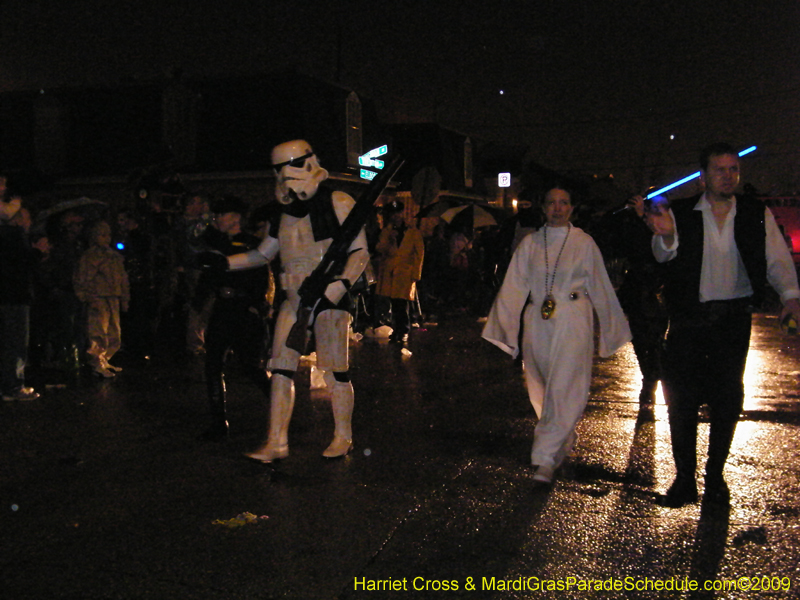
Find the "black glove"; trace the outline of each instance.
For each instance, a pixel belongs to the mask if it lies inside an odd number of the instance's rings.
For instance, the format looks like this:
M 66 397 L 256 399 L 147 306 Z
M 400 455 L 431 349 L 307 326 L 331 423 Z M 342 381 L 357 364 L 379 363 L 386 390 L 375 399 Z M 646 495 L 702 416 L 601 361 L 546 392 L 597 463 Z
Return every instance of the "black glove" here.
M 197 259 L 197 263 L 201 269 L 209 271 L 216 271 L 220 272 L 228 270 L 229 266 L 227 257 L 217 252 L 206 251 L 198 254 L 196 258 Z
M 325 274 L 314 271 L 302 281 L 298 293 L 302 302 L 307 306 L 311 306 L 317 298 L 324 298 L 324 293 L 331 282 L 330 278 Z

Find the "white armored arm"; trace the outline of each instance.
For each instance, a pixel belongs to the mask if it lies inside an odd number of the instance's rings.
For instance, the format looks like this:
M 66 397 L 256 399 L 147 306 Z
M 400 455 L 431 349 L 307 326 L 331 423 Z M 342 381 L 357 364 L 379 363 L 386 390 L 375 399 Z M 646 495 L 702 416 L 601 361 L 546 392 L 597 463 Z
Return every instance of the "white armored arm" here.
M 229 270 L 240 270 L 258 267 L 268 263 L 277 256 L 279 249 L 279 244 L 277 239 L 267 235 L 257 249 L 234 255 L 228 257 Z

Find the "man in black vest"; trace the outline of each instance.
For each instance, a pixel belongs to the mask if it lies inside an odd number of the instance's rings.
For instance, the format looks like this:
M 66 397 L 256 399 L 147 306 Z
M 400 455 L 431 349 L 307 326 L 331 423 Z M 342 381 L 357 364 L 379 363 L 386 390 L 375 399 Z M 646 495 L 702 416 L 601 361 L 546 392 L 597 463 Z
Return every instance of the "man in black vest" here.
M 781 319 L 790 314 L 796 319 L 800 318 L 800 292 L 792 258 L 770 211 L 755 198 L 734 195 L 739 182 L 739 156 L 729 144 L 714 144 L 701 153 L 701 182 L 706 190 L 702 195 L 673 202 L 671 209 L 648 215 L 648 223 L 653 231 L 653 251 L 658 261 L 666 263 L 665 294 L 670 320 L 663 366 L 663 377 L 677 477 L 662 500 L 665 506 L 679 507 L 696 501 L 698 496 L 695 475 L 697 464 L 696 443 L 699 406 L 706 403 L 710 410 L 710 428 L 705 477 L 704 503 L 728 505 L 730 496 L 723 472 L 744 400 L 743 376 L 750 338 L 751 314 L 762 303 L 767 282 L 779 293 L 784 306 Z

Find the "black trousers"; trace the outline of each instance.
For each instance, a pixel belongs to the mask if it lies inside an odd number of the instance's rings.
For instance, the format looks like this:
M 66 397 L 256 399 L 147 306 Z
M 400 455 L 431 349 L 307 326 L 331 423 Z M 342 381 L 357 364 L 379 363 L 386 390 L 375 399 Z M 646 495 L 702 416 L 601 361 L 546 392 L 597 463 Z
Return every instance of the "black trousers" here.
M 407 335 L 410 331 L 410 301 L 403 298 L 392 298 L 385 296 L 375 296 L 374 319 L 374 326 L 377 327 L 382 323 L 391 324 L 393 331 L 393 337 Z M 389 311 L 392 314 L 388 316 Z
M 632 345 L 641 370 L 644 388 L 652 387 L 654 392 L 656 383 L 661 379 L 662 359 L 664 338 L 668 325 L 668 316 L 664 307 L 658 297 L 658 287 L 653 285 L 640 285 L 630 283 L 626 280 L 619 292 L 619 299 L 628 320 L 632 335 Z
M 394 332 L 395 336 L 407 335 L 410 331 L 410 301 L 402 298 L 391 298 L 391 307 L 393 318 Z
M 705 469 L 706 481 L 721 479 L 744 400 L 743 376 L 749 345 L 751 326 L 751 314 L 740 307 L 741 302 L 715 303 L 690 319 L 672 318 L 663 359 L 663 382 L 668 411 L 673 454 L 678 477 L 694 480 L 697 466 L 697 441 L 698 410 L 702 404 L 707 404 L 710 411 L 710 428 L 707 460 Z
M 217 298 L 205 333 L 206 351 L 205 373 L 212 412 L 224 412 L 224 371 L 227 355 L 232 349 L 240 361 L 246 374 L 265 394 L 269 394 L 269 380 L 263 366 L 269 342 L 268 331 L 263 318 L 251 305 L 247 300 Z

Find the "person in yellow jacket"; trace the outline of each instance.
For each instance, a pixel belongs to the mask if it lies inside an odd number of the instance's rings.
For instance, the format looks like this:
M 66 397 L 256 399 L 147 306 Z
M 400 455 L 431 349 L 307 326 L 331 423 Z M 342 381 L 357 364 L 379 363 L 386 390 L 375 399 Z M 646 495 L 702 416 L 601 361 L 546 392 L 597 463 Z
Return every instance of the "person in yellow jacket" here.
M 381 232 L 376 248 L 379 255 L 377 284 L 375 292 L 376 296 L 386 298 L 390 300 L 393 332 L 389 341 L 403 345 L 407 343 L 410 329 L 410 301 L 416 297 L 416 283 L 421 277 L 424 255 L 424 241 L 421 233 L 417 228 L 407 226 L 404 219 L 404 206 L 401 202 L 395 201 L 384 206 L 383 211 L 385 225 Z

